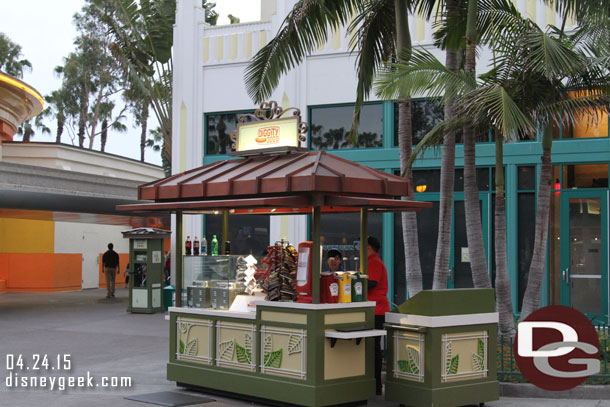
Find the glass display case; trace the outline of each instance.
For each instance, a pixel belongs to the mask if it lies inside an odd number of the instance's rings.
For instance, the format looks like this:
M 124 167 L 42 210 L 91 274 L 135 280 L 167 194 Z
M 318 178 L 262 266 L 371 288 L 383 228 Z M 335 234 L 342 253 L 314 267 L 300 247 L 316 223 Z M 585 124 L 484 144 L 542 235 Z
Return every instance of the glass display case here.
M 186 302 L 182 305 L 192 308 L 203 308 L 223 310 L 228 310 L 237 295 L 243 294 L 245 290 L 244 277 L 245 266 L 244 257 L 237 255 L 224 255 L 220 256 L 183 256 L 183 286 L 186 290 Z

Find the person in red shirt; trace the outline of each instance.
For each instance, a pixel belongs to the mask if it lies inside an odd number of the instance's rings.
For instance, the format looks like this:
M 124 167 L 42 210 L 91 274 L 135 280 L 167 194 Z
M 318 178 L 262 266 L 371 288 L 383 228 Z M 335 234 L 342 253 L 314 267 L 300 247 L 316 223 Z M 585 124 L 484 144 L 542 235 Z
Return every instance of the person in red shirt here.
M 382 329 L 385 321 L 385 313 L 390 311 L 389 301 L 387 297 L 388 287 L 388 280 L 386 268 L 378 254 L 380 249 L 380 241 L 374 237 L 368 236 L 368 259 L 367 263 L 368 281 L 368 301 L 376 301 L 375 312 L 375 329 Z M 383 356 L 381 349 L 381 337 L 377 336 L 375 339 L 375 366 L 376 392 L 377 396 L 382 394 L 381 371 Z

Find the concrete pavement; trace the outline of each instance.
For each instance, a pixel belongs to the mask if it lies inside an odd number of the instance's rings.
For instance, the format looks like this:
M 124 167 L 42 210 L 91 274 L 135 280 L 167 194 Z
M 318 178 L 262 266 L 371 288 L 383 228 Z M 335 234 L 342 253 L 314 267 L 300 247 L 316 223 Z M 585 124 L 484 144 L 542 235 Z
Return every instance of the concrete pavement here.
M 146 315 L 126 313 L 127 291 L 123 288 L 119 288 L 115 299 L 106 299 L 103 289 L 56 293 L 0 293 L 0 407 L 73 407 L 106 407 L 144 407 L 153 405 L 123 399 L 125 396 L 166 391 L 186 392 L 165 379 L 165 365 L 168 359 L 168 338 L 169 328 L 163 314 Z M 485 404 L 492 407 L 532 407 L 536 406 L 571 407 L 610 407 L 610 394 L 607 400 L 580 400 L 503 398 L 499 401 Z M 55 378 L 54 386 L 58 387 L 62 376 L 87 376 L 87 371 L 97 386 L 79 389 L 49 390 L 51 378 Z M 7 387 L 7 378 L 12 376 L 14 383 L 18 377 L 47 377 L 46 388 Z M 214 403 L 199 404 L 198 407 L 257 406 L 261 404 L 196 393 L 214 399 Z M 107 388 L 100 385 L 103 378 L 131 378 L 131 387 Z M 378 397 L 369 401 L 368 406 L 397 406 Z M 71 363 L 70 370 L 51 369 L 64 366 L 64 354 Z M 12 360 L 12 370 L 7 370 L 7 354 Z M 22 355 L 23 368 L 17 366 L 18 355 Z M 47 369 L 42 365 L 45 354 L 50 365 Z M 34 359 L 39 359 L 38 370 L 34 370 Z M 58 354 L 61 364 L 57 364 Z

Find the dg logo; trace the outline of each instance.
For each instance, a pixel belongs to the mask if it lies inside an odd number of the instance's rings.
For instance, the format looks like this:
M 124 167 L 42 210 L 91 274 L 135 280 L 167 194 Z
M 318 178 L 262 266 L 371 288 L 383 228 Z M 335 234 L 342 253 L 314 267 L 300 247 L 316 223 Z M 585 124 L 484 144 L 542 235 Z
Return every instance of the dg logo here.
M 564 306 L 549 306 L 540 309 L 531 314 L 524 322 L 519 323 L 516 336 L 514 341 L 515 359 L 521 372 L 529 382 L 543 389 L 551 391 L 561 391 L 570 389 L 581 384 L 591 375 L 599 373 L 600 369 L 599 352 L 600 347 L 596 330 L 587 318 L 580 312 L 572 308 Z

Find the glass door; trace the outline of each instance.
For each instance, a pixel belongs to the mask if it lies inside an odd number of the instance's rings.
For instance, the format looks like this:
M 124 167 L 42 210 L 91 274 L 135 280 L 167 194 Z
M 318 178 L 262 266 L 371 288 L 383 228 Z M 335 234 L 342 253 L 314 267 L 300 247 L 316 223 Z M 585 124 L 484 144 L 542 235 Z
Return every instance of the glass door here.
M 559 277 L 561 282 L 561 304 L 572 307 L 586 314 L 591 318 L 600 318 L 605 319 L 608 314 L 608 225 L 607 216 L 608 190 L 569 190 L 561 192 L 561 229 L 560 233 L 561 249 L 561 268 Z

